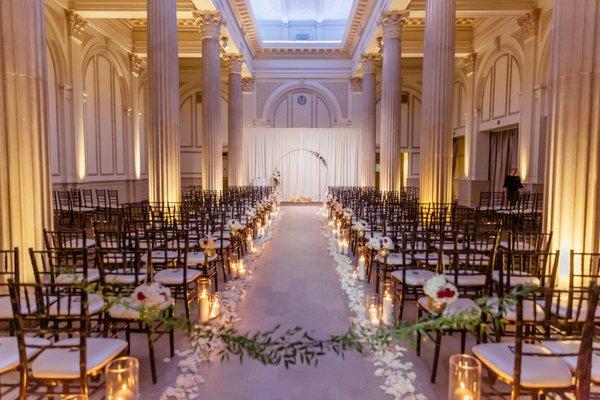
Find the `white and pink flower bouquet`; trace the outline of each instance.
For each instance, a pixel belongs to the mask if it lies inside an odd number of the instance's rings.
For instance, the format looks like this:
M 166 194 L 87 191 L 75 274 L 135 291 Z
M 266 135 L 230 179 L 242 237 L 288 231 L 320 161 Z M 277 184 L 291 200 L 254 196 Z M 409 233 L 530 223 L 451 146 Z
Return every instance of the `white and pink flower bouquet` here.
M 158 307 L 166 302 L 171 300 L 171 294 L 170 289 L 157 282 L 152 282 L 154 283 L 140 285 L 134 290 L 131 296 L 131 305 L 136 308 L 151 308 Z
M 445 305 L 450 304 L 457 300 L 458 296 L 458 291 L 455 286 L 447 281 L 445 276 L 441 274 L 437 274 L 425 282 L 423 287 L 423 291 L 431 300 L 433 302 L 440 305 Z

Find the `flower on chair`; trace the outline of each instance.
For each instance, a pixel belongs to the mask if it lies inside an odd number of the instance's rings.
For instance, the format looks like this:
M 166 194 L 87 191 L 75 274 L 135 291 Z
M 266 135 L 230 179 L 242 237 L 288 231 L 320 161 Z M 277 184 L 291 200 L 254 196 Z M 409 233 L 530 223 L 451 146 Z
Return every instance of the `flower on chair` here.
M 143 284 L 137 287 L 133 292 L 131 296 L 132 304 L 138 308 L 144 307 L 149 308 L 156 307 L 171 299 L 171 294 L 170 290 L 159 283 L 155 282 L 150 284 Z
M 205 250 L 209 249 L 213 249 L 213 251 L 216 247 L 216 243 L 215 240 L 211 237 L 206 237 L 202 239 L 201 239 L 199 244 L 201 248 L 201 249 Z
M 243 229 L 245 227 L 236 219 L 232 219 L 228 220 L 225 226 L 225 229 L 230 231 L 232 232 L 236 232 Z
M 458 296 L 458 291 L 455 286 L 447 281 L 445 276 L 441 274 L 438 274 L 426 281 L 423 287 L 423 292 L 434 302 L 438 304 L 450 304 L 457 300 Z
M 393 241 L 390 237 L 386 236 L 380 238 L 381 244 L 381 246 L 385 249 L 390 250 L 394 250 L 395 246 L 394 242 Z

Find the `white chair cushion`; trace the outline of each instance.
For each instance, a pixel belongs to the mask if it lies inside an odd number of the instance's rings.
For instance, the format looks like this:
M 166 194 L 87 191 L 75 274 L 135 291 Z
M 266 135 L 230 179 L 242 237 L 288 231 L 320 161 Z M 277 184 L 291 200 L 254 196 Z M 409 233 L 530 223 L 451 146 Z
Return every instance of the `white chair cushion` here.
M 365 232 L 364 238 L 367 240 L 374 237 L 382 237 L 382 233 L 380 232 Z M 368 247 L 368 244 L 367 245 Z
M 567 364 L 558 357 L 549 357 L 523 356 L 522 361 L 521 386 L 528 388 L 558 388 L 569 387 L 572 383 L 572 375 Z M 476 345 L 472 349 L 473 354 L 488 368 L 496 374 L 502 379 L 510 383 L 513 379 L 515 353 L 510 343 L 487 343 Z M 523 352 L 530 353 L 550 354 L 549 350 L 542 346 L 530 344 L 523 344 Z
M 539 278 L 533 276 L 521 275 L 510 275 L 510 286 L 517 286 L 521 285 L 528 286 L 540 286 L 540 282 Z M 495 282 L 500 282 L 500 271 L 493 271 L 492 276 L 492 280 Z M 503 276 L 505 284 L 508 284 L 509 277 L 505 274 Z
M 72 239 L 66 242 L 65 241 L 64 247 L 67 249 L 86 248 L 90 248 L 95 247 L 95 240 L 90 238 L 86 238 L 84 242 L 82 238 L 78 238 L 76 239 Z
M 0 358 L 0 375 L 17 368 L 20 362 L 17 338 L 15 337 L 0 337 L 0 354 L 2 355 Z M 25 339 L 27 345 L 38 346 L 46 346 L 50 344 L 49 340 L 42 338 L 29 337 Z M 34 347 L 26 347 L 26 354 L 29 359 L 42 350 Z
M 411 286 L 423 286 L 427 280 L 433 277 L 435 273 L 431 271 L 423 269 L 419 270 L 415 269 L 405 270 L 406 281 L 406 285 Z M 403 278 L 403 272 L 400 270 L 391 273 L 391 276 L 401 282 L 402 282 Z
M 168 268 L 158 271 L 154 276 L 154 280 L 164 285 L 180 285 L 184 283 L 184 268 Z M 186 277 L 188 283 L 200 277 L 202 273 L 198 270 L 194 269 L 187 269 L 187 273 Z
M 83 278 L 83 272 L 81 272 L 81 269 L 74 269 L 72 273 L 71 272 L 60 274 L 55 279 L 56 283 L 61 284 L 69 284 L 73 283 L 82 282 Z M 87 282 L 97 282 L 100 278 L 100 274 L 98 269 L 94 268 L 89 268 L 87 272 Z
M 49 313 L 52 315 L 57 315 L 60 311 L 60 315 L 79 315 L 81 310 L 80 301 L 80 296 L 75 296 L 71 297 L 65 296 L 57 300 L 51 299 L 54 303 L 50 306 Z M 95 293 L 90 293 L 88 296 L 88 314 L 91 315 L 97 314 L 103 310 L 104 302 L 102 295 Z M 61 301 L 59 306 L 56 301 Z
M 216 239 L 215 242 L 217 249 L 221 248 L 225 248 L 229 247 L 231 243 L 229 242 L 231 241 L 227 240 Z
M 523 300 L 523 320 L 527 322 L 541 321 L 545 320 L 544 308 L 542 303 L 538 302 L 535 303 L 531 300 Z M 516 305 L 511 309 L 506 311 L 504 317 L 506 320 L 514 322 L 517 318 Z
M 560 341 L 542 341 L 541 345 L 548 349 L 551 353 L 560 354 L 575 354 L 579 353 L 580 345 L 580 340 L 562 340 Z M 600 382 L 600 356 L 593 351 L 592 358 L 592 372 L 591 370 L 592 379 L 596 382 Z M 562 358 L 574 374 L 577 368 L 577 356 L 570 356 Z
M 571 314 L 570 318 L 574 320 L 577 319 L 577 321 L 582 322 L 586 320 L 588 308 L 588 303 L 586 299 L 573 299 L 571 310 Z M 569 310 L 568 302 L 568 298 L 566 296 L 560 299 L 560 303 L 557 303 L 557 299 L 554 299 L 550 311 L 555 314 L 562 318 L 566 318 Z M 595 318 L 600 318 L 600 306 L 597 306 L 595 314 Z
M 438 261 L 439 258 L 437 253 L 430 253 L 428 254 L 423 252 L 419 252 L 414 254 L 413 257 L 416 260 L 424 263 L 427 261 L 428 266 L 429 265 L 437 265 Z M 445 266 L 446 265 L 450 264 L 450 257 L 444 254 L 442 254 L 442 262 Z
M 128 298 L 126 298 L 114 304 L 109 308 L 108 313 L 111 318 L 125 320 L 140 320 L 140 308 Z M 165 310 L 170 307 L 174 304 L 174 299 L 170 299 L 158 305 L 157 309 L 161 311 Z
M 486 282 L 486 276 L 482 274 L 459 274 L 456 278 L 458 286 L 472 287 L 479 286 L 484 286 Z M 451 283 L 455 285 L 455 276 L 450 272 L 446 272 L 446 280 Z
M 11 301 L 9 296 L 0 296 L 0 320 L 8 320 L 14 318 L 12 306 Z M 35 296 L 31 295 L 30 297 L 29 306 L 26 301 L 21 301 L 21 312 L 24 314 L 37 310 L 37 305 L 36 301 Z
M 80 338 L 72 338 L 59 341 L 54 344 L 59 345 L 71 345 L 75 347 L 71 348 L 50 348 L 43 350 L 35 360 L 31 363 L 32 374 L 34 377 L 42 379 L 74 379 L 80 377 L 79 360 L 80 362 L 79 344 Z M 127 348 L 127 342 L 119 339 L 107 338 L 87 338 L 86 365 L 87 375 L 100 370 Z
M 230 231 L 225 230 L 224 232 L 223 230 L 223 239 L 229 239 L 231 238 L 231 234 Z M 217 232 L 213 232 L 212 237 L 215 238 L 221 238 L 221 232 L 219 231 L 215 231 Z
M 387 258 L 387 264 L 390 265 L 402 265 L 404 264 L 403 259 L 403 257 L 401 253 L 390 253 Z M 383 256 L 377 254 L 376 259 L 379 263 L 383 263 L 386 261 Z M 407 255 L 405 258 L 406 262 L 406 265 L 411 265 L 412 263 L 410 258 L 411 257 Z
M 199 251 L 197 252 L 191 252 L 187 254 L 187 266 L 192 266 L 203 265 L 205 261 L 205 256 L 204 252 Z M 216 253 L 215 255 L 214 255 L 208 259 L 208 263 L 214 261 L 217 257 Z
M 136 283 L 135 274 L 105 274 L 105 283 L 110 284 L 132 284 Z M 146 274 L 141 272 L 138 276 L 138 283 L 143 283 L 146 279 Z
M 473 255 L 467 258 L 467 254 L 463 253 L 459 253 L 458 255 L 458 259 L 460 263 L 467 263 L 467 261 L 469 265 L 485 265 L 489 264 L 489 257 L 481 254 Z
M 178 251 L 163 251 L 153 250 L 152 253 L 152 263 L 167 263 L 173 261 L 178 258 Z M 148 254 L 144 254 L 142 261 L 147 264 L 148 258 Z

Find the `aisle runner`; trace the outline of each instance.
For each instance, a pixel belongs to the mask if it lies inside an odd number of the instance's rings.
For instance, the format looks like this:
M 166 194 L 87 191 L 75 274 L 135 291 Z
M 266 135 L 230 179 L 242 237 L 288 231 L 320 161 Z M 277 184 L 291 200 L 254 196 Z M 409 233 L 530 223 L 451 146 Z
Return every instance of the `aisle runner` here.
M 198 386 L 204 383 L 204 379 L 198 372 L 201 364 L 212 361 L 211 356 L 215 355 L 219 349 L 220 342 L 215 340 L 211 342 L 204 338 L 196 335 L 190 339 L 191 348 L 183 351 L 177 351 L 176 355 L 185 358 L 177 364 L 180 371 L 174 386 L 168 387 L 162 395 L 161 400 L 176 399 L 181 400 L 198 398 Z M 237 311 L 239 304 L 244 298 L 244 294 L 251 285 L 257 268 L 257 261 L 271 239 L 273 233 L 281 220 L 281 209 L 266 231 L 263 237 L 255 240 L 255 252 L 247 254 L 244 258 L 244 263 L 246 267 L 246 273 L 244 278 L 228 281 L 225 285 L 225 290 L 219 291 L 221 298 L 221 315 L 216 320 L 211 322 L 210 329 L 216 333 L 220 328 L 226 328 L 236 322 L 240 321 Z M 164 360 L 168 362 L 169 358 Z
M 415 388 L 414 383 L 416 376 L 412 369 L 414 365 L 410 362 L 403 362 L 403 357 L 407 349 L 395 343 L 392 343 L 387 347 L 369 351 L 369 357 L 374 363 L 375 368 L 374 375 L 384 379 L 384 383 L 380 387 L 385 393 L 395 399 L 418 400 L 425 400 L 426 396 L 422 394 L 415 394 Z M 351 323 L 359 327 L 357 334 L 364 337 L 361 341 L 368 346 L 367 337 L 376 331 L 368 321 L 365 302 L 368 292 L 363 284 L 354 277 L 354 266 L 352 260 L 347 256 L 340 254 L 337 250 L 337 242 L 327 225 L 327 220 L 321 209 L 318 214 L 322 223 L 322 228 L 329 252 L 336 263 L 336 271 L 340 280 L 341 286 L 348 298 L 348 306 L 355 316 L 350 318 Z

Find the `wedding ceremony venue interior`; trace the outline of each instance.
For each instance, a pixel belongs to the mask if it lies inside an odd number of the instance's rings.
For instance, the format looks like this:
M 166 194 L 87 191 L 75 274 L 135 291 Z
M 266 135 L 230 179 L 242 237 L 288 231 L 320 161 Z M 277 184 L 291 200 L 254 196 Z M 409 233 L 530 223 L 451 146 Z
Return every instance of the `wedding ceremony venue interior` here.
M 157 400 L 360 400 L 600 399 L 600 0 L 0 0 L 0 399 Z

